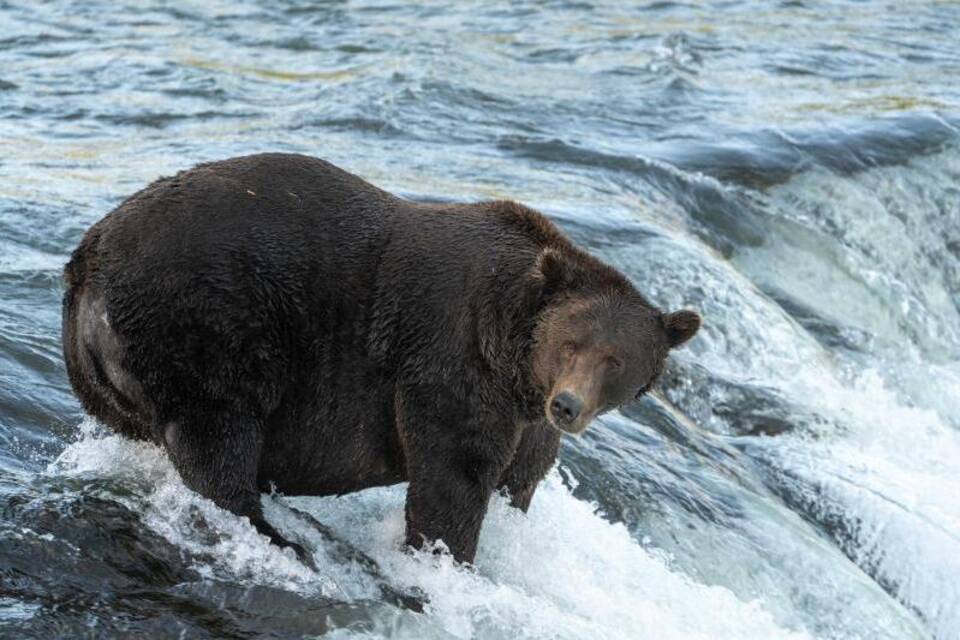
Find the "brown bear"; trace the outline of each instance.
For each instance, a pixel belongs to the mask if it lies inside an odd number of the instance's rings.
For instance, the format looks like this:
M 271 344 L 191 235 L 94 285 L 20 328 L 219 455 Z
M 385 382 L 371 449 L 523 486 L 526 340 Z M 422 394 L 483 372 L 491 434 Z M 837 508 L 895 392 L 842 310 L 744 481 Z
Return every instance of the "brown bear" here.
M 442 540 L 457 561 L 472 561 L 489 498 L 498 488 L 508 491 L 514 506 L 526 510 L 537 485 L 555 461 L 561 432 L 580 433 L 595 416 L 645 393 L 660 374 L 669 350 L 689 340 L 699 328 L 699 316 L 690 310 L 664 314 L 648 302 L 622 274 L 574 246 L 546 217 L 518 203 L 424 204 L 398 198 L 323 160 L 292 154 L 261 154 L 206 164 L 155 182 L 126 201 L 88 230 L 65 269 L 63 347 L 71 384 L 88 412 L 120 433 L 163 446 L 187 486 L 250 522 L 277 544 L 305 551 L 282 537 L 261 515 L 260 492 L 272 487 L 287 494 L 329 495 L 409 481 L 406 504 L 407 544 Z

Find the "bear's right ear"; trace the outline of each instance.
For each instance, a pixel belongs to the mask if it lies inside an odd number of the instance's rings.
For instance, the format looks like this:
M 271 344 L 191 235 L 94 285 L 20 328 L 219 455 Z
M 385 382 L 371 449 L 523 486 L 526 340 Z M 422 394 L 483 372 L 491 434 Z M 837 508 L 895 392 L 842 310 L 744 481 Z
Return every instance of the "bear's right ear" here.
M 534 277 L 540 289 L 540 295 L 548 297 L 554 293 L 571 285 L 573 281 L 573 269 L 568 259 L 558 250 L 551 248 L 546 248 L 541 251 L 536 260 L 534 268 Z
M 556 249 L 548 248 L 542 251 L 537 258 L 535 269 L 542 279 L 545 285 L 558 288 L 564 285 L 570 278 L 570 270 L 568 261 Z
M 527 290 L 528 299 L 533 312 L 543 308 L 553 295 L 567 287 L 573 282 L 573 270 L 569 262 L 560 251 L 552 248 L 546 248 L 541 251 L 528 273 L 529 283 Z

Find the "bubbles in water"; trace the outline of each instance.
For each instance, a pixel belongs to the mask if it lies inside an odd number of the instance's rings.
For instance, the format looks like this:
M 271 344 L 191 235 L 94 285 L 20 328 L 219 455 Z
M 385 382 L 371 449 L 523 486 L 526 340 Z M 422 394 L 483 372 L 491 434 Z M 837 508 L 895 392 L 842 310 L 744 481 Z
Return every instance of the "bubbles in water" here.
M 425 595 L 425 615 L 406 613 L 380 619 L 364 633 L 380 633 L 389 628 L 404 637 L 502 638 L 506 637 L 621 638 L 653 633 L 659 638 L 804 638 L 808 635 L 778 626 L 760 602 L 742 602 L 726 589 L 699 584 L 669 568 L 663 554 L 638 545 L 624 526 L 603 521 L 591 505 L 573 498 L 555 470 L 541 487 L 527 516 L 510 507 L 506 498 L 495 496 L 486 519 L 475 566 L 457 566 L 450 556 L 402 549 L 404 486 L 375 489 L 342 497 L 282 499 L 312 514 L 345 541 L 375 560 L 385 578 L 402 589 Z M 373 576 L 357 567 L 324 561 L 326 542 L 268 497 L 264 498 L 267 513 L 284 531 L 305 538 L 318 555 L 319 575 L 304 568 L 291 553 L 269 544 L 247 522 L 220 509 L 183 486 L 163 452 L 154 446 L 104 434 L 88 422 L 81 439 L 68 447 L 47 471 L 68 477 L 117 476 L 133 479 L 145 488 L 144 524 L 207 563 L 196 567 L 202 575 L 281 587 L 299 592 L 358 601 L 375 595 Z M 353 632 L 339 637 L 364 637 Z

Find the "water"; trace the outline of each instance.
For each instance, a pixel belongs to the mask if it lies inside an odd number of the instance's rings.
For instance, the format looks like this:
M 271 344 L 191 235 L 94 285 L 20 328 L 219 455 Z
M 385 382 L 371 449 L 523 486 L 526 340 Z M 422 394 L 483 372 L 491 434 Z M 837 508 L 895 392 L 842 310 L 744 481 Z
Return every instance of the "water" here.
M 266 2 L 0 3 L 0 637 L 183 637 L 636 638 L 960 638 L 960 45 L 960 5 L 944 2 L 527 2 L 498 7 L 485 3 Z M 452 200 L 514 197 L 545 211 L 584 247 L 619 267 L 662 307 L 698 307 L 707 323 L 699 336 L 674 358 L 658 394 L 600 419 L 582 440 L 566 440 L 561 459 L 524 517 L 495 497 L 473 569 L 454 566 L 447 558 L 402 552 L 403 486 L 334 498 L 263 497 L 270 520 L 317 551 L 317 574 L 260 538 L 248 524 L 186 490 L 160 450 L 118 438 L 84 418 L 65 378 L 59 339 L 61 268 L 85 229 L 140 186 L 198 162 L 269 149 L 317 154 L 407 197 Z M 331 530 L 325 536 L 290 515 L 289 504 L 308 511 Z M 398 594 L 417 594 L 428 603 L 423 615 L 396 605 Z

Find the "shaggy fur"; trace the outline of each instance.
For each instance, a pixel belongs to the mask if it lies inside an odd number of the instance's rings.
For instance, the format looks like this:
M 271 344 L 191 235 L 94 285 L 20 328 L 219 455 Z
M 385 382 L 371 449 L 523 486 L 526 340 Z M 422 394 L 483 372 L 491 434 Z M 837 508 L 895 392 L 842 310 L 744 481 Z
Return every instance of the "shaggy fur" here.
M 700 324 L 696 315 L 660 314 L 618 272 L 574 247 L 544 216 L 513 202 L 494 202 L 466 205 L 426 205 L 402 200 L 324 161 L 299 155 L 263 154 L 207 164 L 156 182 L 127 200 L 88 231 L 65 269 L 63 343 L 70 380 L 85 409 L 120 433 L 164 446 L 187 486 L 244 517 L 279 545 L 292 546 L 263 519 L 258 494 L 272 485 L 289 494 L 340 494 L 408 480 L 407 542 L 443 539 L 457 560 L 472 561 L 488 499 L 497 488 L 505 488 L 523 510 L 557 455 L 561 427 L 578 432 L 596 414 L 631 398 L 654 381 L 669 348 L 690 338 Z M 562 390 L 582 400 L 584 424 L 554 420 L 548 403 Z

